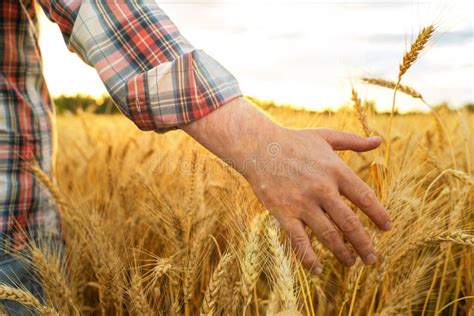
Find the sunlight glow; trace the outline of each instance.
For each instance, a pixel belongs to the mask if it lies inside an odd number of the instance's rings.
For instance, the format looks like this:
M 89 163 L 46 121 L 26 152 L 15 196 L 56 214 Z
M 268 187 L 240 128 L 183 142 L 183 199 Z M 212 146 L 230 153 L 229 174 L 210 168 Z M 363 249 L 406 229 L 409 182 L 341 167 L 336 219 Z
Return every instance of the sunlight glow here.
M 174 0 L 161 2 L 161 7 L 167 12 L 183 33 L 196 47 L 204 49 L 226 67 L 238 78 L 244 94 L 315 109 L 340 106 L 349 99 L 351 83 L 355 85 L 362 96 L 377 100 L 378 107 L 385 110 L 390 107 L 391 92 L 361 85 L 356 78 L 365 75 L 395 79 L 402 53 L 423 26 L 436 22 L 440 29 L 434 44 L 404 79 L 404 83 L 412 85 L 423 93 L 430 102 L 435 103 L 446 101 L 456 107 L 474 101 L 474 88 L 472 82 L 474 66 L 473 22 L 470 12 L 474 12 L 474 5 L 469 1 L 427 1 L 373 2 L 347 1 L 341 2 L 319 1 L 213 1 L 195 2 Z M 106 92 L 94 69 L 84 64 L 77 56 L 68 52 L 57 27 L 40 14 L 42 32 L 40 43 L 44 58 L 45 77 L 53 95 L 83 93 L 97 96 Z M 423 109 L 426 107 L 415 100 L 401 97 L 399 101 L 401 110 Z

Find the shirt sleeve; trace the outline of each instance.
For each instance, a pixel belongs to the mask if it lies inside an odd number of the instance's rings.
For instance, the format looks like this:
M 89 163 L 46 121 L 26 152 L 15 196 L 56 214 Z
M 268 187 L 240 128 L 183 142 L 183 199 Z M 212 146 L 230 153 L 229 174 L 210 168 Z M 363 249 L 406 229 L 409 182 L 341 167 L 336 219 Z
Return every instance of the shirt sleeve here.
M 69 49 L 77 54 L 88 64 L 95 68 L 117 106 L 129 118 L 142 130 L 167 131 L 200 118 L 221 106 L 242 95 L 238 83 L 232 74 L 202 50 L 196 49 L 183 37 L 175 25 L 153 0 L 135 1 L 115 1 L 95 0 L 91 1 L 69 0 L 39 0 L 47 16 L 58 24 Z

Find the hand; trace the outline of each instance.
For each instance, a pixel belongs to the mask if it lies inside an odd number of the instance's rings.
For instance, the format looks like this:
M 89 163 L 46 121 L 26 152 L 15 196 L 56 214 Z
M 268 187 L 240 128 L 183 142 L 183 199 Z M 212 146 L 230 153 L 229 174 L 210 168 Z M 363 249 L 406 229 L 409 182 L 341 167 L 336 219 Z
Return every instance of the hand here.
M 345 196 L 359 208 L 381 229 L 386 230 L 390 229 L 391 224 L 388 213 L 378 200 L 373 192 L 336 154 L 334 150 L 368 151 L 378 147 L 382 141 L 378 138 L 364 138 L 354 134 L 326 129 L 313 129 L 295 130 L 282 128 L 279 133 L 272 135 L 270 144 L 266 147 L 262 146 L 257 156 L 264 164 L 255 170 L 244 170 L 257 196 L 273 214 L 290 236 L 293 247 L 305 266 L 320 273 L 321 264 L 316 257 L 305 229 L 305 225 L 309 226 L 320 241 L 330 250 L 340 262 L 349 267 L 355 263 L 355 259 L 342 237 L 349 241 L 365 264 L 373 264 L 376 260 L 376 253 L 369 237 L 359 219 L 354 212 L 345 202 L 341 196 Z M 265 171 L 265 163 L 270 169 Z
M 352 253 L 344 242 L 343 237 L 351 244 L 366 264 L 373 264 L 376 260 L 376 252 L 369 237 L 359 219 L 343 199 L 343 195 L 359 207 L 380 229 L 389 230 L 391 225 L 388 213 L 378 200 L 373 192 L 337 155 L 334 150 L 368 151 L 378 147 L 382 141 L 378 138 L 365 138 L 353 134 L 326 129 L 309 129 L 297 130 L 284 128 L 276 124 L 244 100 L 240 99 L 233 101 L 203 118 L 183 127 L 184 130 L 211 151 L 229 163 L 247 178 L 257 196 L 275 217 L 290 236 L 292 246 L 305 266 L 315 272 L 320 272 L 322 267 L 311 246 L 310 240 L 305 230 L 305 225 L 309 226 L 317 237 L 336 257 L 340 262 L 347 266 L 354 265 L 355 259 Z

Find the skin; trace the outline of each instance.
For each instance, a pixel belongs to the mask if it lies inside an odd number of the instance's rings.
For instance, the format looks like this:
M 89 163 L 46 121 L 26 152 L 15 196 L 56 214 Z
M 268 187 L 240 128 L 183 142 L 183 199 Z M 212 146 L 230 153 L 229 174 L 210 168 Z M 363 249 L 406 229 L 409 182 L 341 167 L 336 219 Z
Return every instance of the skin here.
M 237 98 L 206 116 L 182 127 L 183 130 L 209 150 L 236 169 L 247 179 L 256 195 L 260 200 L 276 218 L 288 234 L 294 250 L 304 265 L 314 273 L 321 273 L 322 266 L 311 245 L 305 226 L 309 226 L 322 244 L 330 250 L 341 263 L 348 267 L 352 266 L 356 259 L 344 240 L 350 243 L 365 264 L 374 264 L 377 259 L 376 251 L 367 233 L 357 216 L 344 200 L 343 195 L 364 213 L 382 230 L 388 230 L 392 227 L 389 214 L 373 192 L 339 157 L 334 151 L 341 150 L 349 150 L 361 152 L 376 149 L 381 143 L 380 138 L 374 137 L 367 138 L 350 133 L 327 129 L 288 129 L 277 124 L 242 98 Z

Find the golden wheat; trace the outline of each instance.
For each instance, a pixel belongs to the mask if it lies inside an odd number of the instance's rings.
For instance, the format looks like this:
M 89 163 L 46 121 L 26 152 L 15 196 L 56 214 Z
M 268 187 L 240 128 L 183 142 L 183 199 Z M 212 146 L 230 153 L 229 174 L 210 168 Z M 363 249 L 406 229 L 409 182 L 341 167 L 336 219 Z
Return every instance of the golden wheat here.
M 399 66 L 398 82 L 399 84 L 402 77 L 417 59 L 419 55 L 425 48 L 429 40 L 431 39 L 435 29 L 434 25 L 430 25 L 423 28 L 418 35 L 415 41 L 411 45 L 410 49 L 405 53 L 403 57 L 402 62 Z
M 443 139 L 431 137 L 431 147 L 419 146 L 431 128 L 432 116 L 421 114 L 395 117 L 395 130 L 405 133 L 393 145 L 396 153 L 389 167 L 393 175 L 390 181 L 371 178 L 368 164 L 371 155 L 348 153 L 342 157 L 368 182 L 380 181 L 387 189 L 386 203 L 394 218 L 394 230 L 375 237 L 381 260 L 377 267 L 362 267 L 360 263 L 350 270 L 345 269 L 313 238 L 313 244 L 325 267 L 322 276 L 311 276 L 294 264 L 294 255 L 286 251 L 287 237 L 270 221 L 246 183 L 182 133 L 159 135 L 143 134 L 135 130 L 122 118 L 87 115 L 93 129 L 87 132 L 76 127 L 81 125 L 79 117 L 60 117 L 60 144 L 58 172 L 59 189 L 44 178 L 41 182 L 56 191 L 54 196 L 67 209 L 60 214 L 73 219 L 66 222 L 66 270 L 64 274 L 53 263 L 38 264 L 39 276 L 52 275 L 49 286 L 45 287 L 49 306 L 54 306 L 62 314 L 72 314 L 62 303 L 72 299 L 81 314 L 142 314 L 146 313 L 219 315 L 268 313 L 347 314 L 357 315 L 398 313 L 407 314 L 420 308 L 427 315 L 443 309 L 463 313 L 472 307 L 471 291 L 472 275 L 468 267 L 472 265 L 472 186 L 472 144 L 458 124 L 458 114 L 443 112 L 443 123 L 452 140 L 451 149 L 432 153 Z M 316 113 L 302 112 L 295 121 L 285 108 L 266 106 L 270 114 L 290 127 L 317 125 L 336 126 L 334 119 Z M 161 148 L 163 155 L 176 159 L 149 158 L 142 167 L 153 172 L 138 173 L 136 167 L 151 148 Z M 356 130 L 360 123 L 359 114 L 343 110 L 336 115 L 348 126 Z M 374 131 L 386 125 L 389 118 L 375 114 L 371 124 Z M 406 275 L 415 277 L 410 284 L 410 295 L 403 293 Z M 135 150 L 128 150 L 125 164 L 121 153 L 126 146 L 134 146 Z M 79 141 L 81 150 L 68 147 L 72 139 Z M 467 125 L 474 123 L 474 115 L 466 113 Z M 113 137 L 116 131 L 128 136 L 118 140 Z M 453 168 L 450 150 L 454 152 L 457 168 Z M 37 261 L 50 260 L 45 252 L 43 258 L 36 253 Z M 97 144 L 87 144 L 87 137 L 98 139 Z M 120 188 L 110 192 L 111 183 Z M 157 162 L 167 167 L 157 169 Z
M 429 25 L 421 30 L 416 39 L 411 45 L 410 50 L 405 53 L 402 59 L 402 62 L 399 66 L 399 71 L 397 81 L 394 89 L 393 90 L 392 109 L 391 107 L 390 119 L 387 130 L 387 147 L 385 152 L 384 163 L 386 165 L 388 164 L 391 152 L 390 153 L 391 139 L 391 133 L 396 103 L 396 95 L 403 76 L 417 59 L 419 55 L 425 48 L 429 41 L 432 37 L 435 31 L 435 27 L 433 25 Z
M 47 302 L 43 305 L 29 293 L 0 285 L 0 298 L 17 300 L 45 314 L 124 315 L 318 315 L 430 315 L 445 314 L 468 315 L 474 306 L 473 291 L 474 203 L 473 162 L 474 115 L 466 110 L 453 111 L 442 109 L 426 114 L 394 115 L 390 117 L 373 113 L 369 118 L 357 92 L 353 90 L 352 99 L 356 111 L 344 108 L 332 115 L 276 106 L 271 102 L 252 100 L 278 122 L 289 128 L 320 127 L 344 128 L 356 132 L 362 126 L 366 135 L 382 135 L 392 148 L 390 164 L 383 164 L 380 157 L 371 153 L 347 152 L 340 156 L 362 179 L 372 186 L 391 213 L 394 225 L 392 230 L 383 234 L 373 230 L 371 234 L 381 259 L 375 266 L 364 266 L 359 260 L 352 269 L 345 268 L 311 235 L 311 242 L 324 266 L 323 274 L 315 276 L 304 270 L 289 247 L 288 237 L 270 217 L 243 177 L 208 152 L 181 131 L 159 134 L 141 132 L 124 118 L 80 112 L 76 115 L 66 114 L 58 118 L 59 148 L 56 170 L 57 184 L 34 163 L 30 169 L 60 207 L 66 243 L 63 262 L 41 247 L 32 248 L 28 260 L 36 263 L 36 273 L 43 281 Z M 399 80 L 426 46 L 434 28 L 425 28 L 403 58 Z M 366 77 L 365 82 L 400 91 L 422 100 L 420 93 L 408 86 Z M 393 122 L 392 138 L 381 132 Z M 368 219 L 360 216 L 367 229 L 373 228 Z
M 364 107 L 363 106 L 356 90 L 353 87 L 352 91 L 352 95 L 351 99 L 357 112 L 359 120 L 366 136 L 371 136 L 372 132 L 369 127 L 367 118 Z
M 392 81 L 386 80 L 381 78 L 367 77 L 362 77 L 361 80 L 369 84 L 370 84 L 391 89 L 395 89 L 397 87 L 397 83 Z M 412 97 L 416 99 L 419 99 L 425 102 L 424 98 L 423 98 L 422 94 L 413 88 L 407 85 L 398 84 L 398 91 L 399 91 Z
M 18 289 L 3 285 L 0 285 L 0 300 L 13 300 L 23 305 L 32 307 L 43 315 L 48 316 L 53 316 L 60 315 L 55 310 L 49 307 L 43 305 L 39 302 L 37 298 L 30 293 L 26 291 Z

